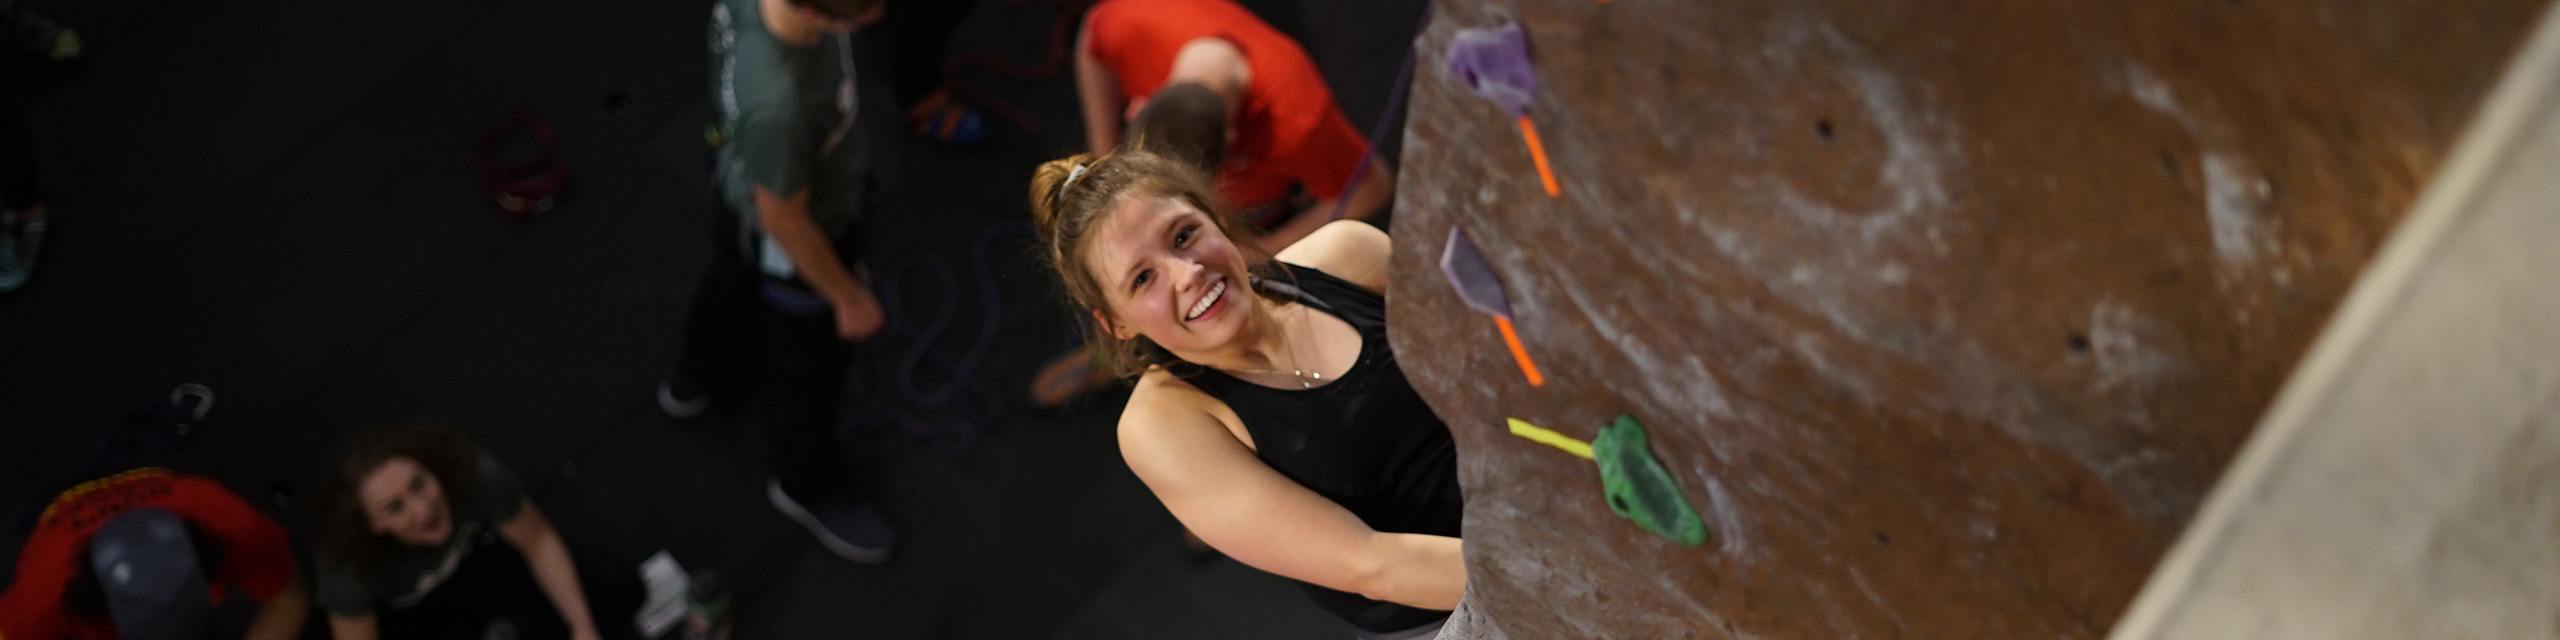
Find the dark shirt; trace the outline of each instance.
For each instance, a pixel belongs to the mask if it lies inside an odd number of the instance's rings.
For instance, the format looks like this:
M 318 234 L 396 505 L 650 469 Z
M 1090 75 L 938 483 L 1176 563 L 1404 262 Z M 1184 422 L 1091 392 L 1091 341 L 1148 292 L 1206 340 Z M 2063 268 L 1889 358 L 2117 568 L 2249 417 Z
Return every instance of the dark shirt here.
M 1314 269 L 1281 263 L 1291 276 L 1264 280 L 1263 288 L 1344 320 L 1357 331 L 1363 343 L 1354 365 L 1331 383 L 1312 389 L 1279 389 L 1253 384 L 1210 368 L 1186 380 L 1235 411 L 1255 443 L 1258 457 L 1283 475 L 1347 509 L 1376 531 L 1460 537 L 1463 499 L 1457 480 L 1454 446 L 1448 428 L 1414 391 L 1396 362 L 1387 340 L 1384 296 Z M 1319 605 L 1362 628 L 1377 631 L 1403 630 L 1447 616 L 1447 612 L 1416 609 L 1307 584 L 1308 593 Z

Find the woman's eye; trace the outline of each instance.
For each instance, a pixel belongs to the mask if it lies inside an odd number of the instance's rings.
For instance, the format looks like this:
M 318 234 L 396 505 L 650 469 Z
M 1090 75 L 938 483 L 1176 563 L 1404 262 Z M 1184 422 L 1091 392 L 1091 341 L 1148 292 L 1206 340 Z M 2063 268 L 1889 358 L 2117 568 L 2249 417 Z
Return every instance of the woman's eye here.
M 385 509 L 386 513 L 396 515 L 400 513 L 405 505 L 404 502 L 395 500 L 387 505 Z
M 1143 287 L 1151 281 L 1151 271 L 1146 271 L 1141 273 L 1133 279 L 1132 288 L 1136 288 Z
M 1194 231 L 1194 228 L 1185 228 L 1176 234 L 1175 245 L 1179 247 L 1186 245 L 1191 238 Z
M 413 492 L 423 491 L 425 486 L 423 476 L 413 478 L 410 489 Z

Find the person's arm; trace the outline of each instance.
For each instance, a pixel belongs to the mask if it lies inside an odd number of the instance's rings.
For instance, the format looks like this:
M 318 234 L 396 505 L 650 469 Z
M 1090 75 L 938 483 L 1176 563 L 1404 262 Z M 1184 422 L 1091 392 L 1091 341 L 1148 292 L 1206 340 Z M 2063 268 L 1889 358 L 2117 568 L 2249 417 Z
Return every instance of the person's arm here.
M 1324 225 L 1299 242 L 1276 254 L 1275 258 L 1281 261 L 1313 268 L 1383 295 L 1388 291 L 1388 263 L 1392 246 L 1390 236 L 1369 223 L 1344 220 Z
M 1324 587 L 1421 608 L 1449 610 L 1462 598 L 1466 579 L 1461 540 L 1455 537 L 1377 532 L 1345 508 L 1286 478 L 1265 464 L 1209 414 L 1179 397 L 1187 393 L 1199 402 L 1215 402 L 1187 387 L 1176 387 L 1160 374 L 1143 382 L 1125 411 L 1119 429 L 1121 452 L 1131 468 L 1184 526 L 1220 552 L 1258 569 Z
M 840 259 L 827 235 L 808 213 L 808 189 L 803 188 L 788 196 L 778 196 L 758 184 L 753 191 L 759 225 L 786 253 L 802 278 L 829 302 L 834 312 L 838 336 L 846 340 L 865 339 L 877 332 L 885 322 L 885 317 L 871 291 L 856 280 Z
M 259 605 L 243 637 L 249 640 L 294 640 L 304 630 L 313 597 L 297 566 L 288 534 L 282 525 L 217 482 L 207 478 L 180 475 L 170 481 L 167 498 L 156 506 L 177 512 L 203 540 L 218 548 L 222 561 L 206 568 L 208 583 L 217 590 L 238 589 Z
M 1118 145 L 1125 102 L 1120 93 L 1118 80 L 1112 70 L 1093 55 L 1090 45 L 1091 20 L 1089 16 L 1081 28 L 1075 46 L 1076 53 L 1075 62 L 1076 78 L 1090 152 L 1099 154 L 1107 152 Z
M 379 640 L 378 620 L 374 614 L 367 614 L 360 616 L 344 616 L 332 613 L 328 617 L 333 640 Z
M 282 590 L 273 595 L 261 604 L 243 637 L 247 640 L 295 640 L 302 631 L 310 609 L 310 598 L 303 582 L 297 576 Z
M 551 600 L 570 628 L 572 640 L 594 640 L 599 637 L 592 620 L 572 558 L 555 529 L 533 503 L 527 498 L 514 517 L 500 524 L 500 533 L 523 554 L 540 587 Z

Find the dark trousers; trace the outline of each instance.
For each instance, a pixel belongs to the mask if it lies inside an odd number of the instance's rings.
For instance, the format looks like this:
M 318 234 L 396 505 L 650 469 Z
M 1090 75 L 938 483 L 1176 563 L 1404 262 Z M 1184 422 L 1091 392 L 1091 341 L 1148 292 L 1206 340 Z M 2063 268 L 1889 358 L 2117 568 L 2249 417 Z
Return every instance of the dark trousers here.
M 763 431 L 770 446 L 773 472 L 787 493 L 803 501 L 842 495 L 852 489 L 848 449 L 836 436 L 844 384 L 855 347 L 837 337 L 832 310 L 823 305 L 804 314 L 784 309 L 769 299 L 764 287 L 779 286 L 814 298 L 800 282 L 775 279 L 756 270 L 739 242 L 739 215 L 724 205 L 714 206 L 714 255 L 698 284 L 676 375 L 707 393 L 716 405 L 747 406 L 751 421 Z M 837 242 L 839 255 L 850 258 L 857 248 L 849 241 Z
M 11 211 L 21 210 L 38 203 L 32 144 L 27 131 L 28 126 L 14 101 L 5 96 L 0 96 L 0 205 Z
M 523 556 L 511 545 L 484 533 L 486 539 L 459 564 L 454 574 L 413 607 L 379 612 L 377 620 L 382 640 L 475 640 L 482 639 L 493 622 L 503 620 L 514 627 L 522 640 L 554 640 L 568 638 L 568 628 L 547 596 L 542 592 Z

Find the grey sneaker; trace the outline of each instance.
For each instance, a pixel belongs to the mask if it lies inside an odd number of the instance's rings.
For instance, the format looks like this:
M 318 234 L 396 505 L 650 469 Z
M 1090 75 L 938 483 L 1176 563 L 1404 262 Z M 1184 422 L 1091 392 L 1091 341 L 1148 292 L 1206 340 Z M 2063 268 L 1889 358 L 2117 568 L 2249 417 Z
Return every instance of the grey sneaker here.
M 14 291 L 24 286 L 31 275 L 45 232 L 45 223 L 42 219 L 27 221 L 0 214 L 0 292 Z
M 709 408 L 710 402 L 708 395 L 700 392 L 681 380 L 672 378 L 662 382 L 657 391 L 656 398 L 658 405 L 667 416 L 679 420 L 687 420 L 699 415 Z
M 778 511 L 811 532 L 822 546 L 832 553 L 853 562 L 864 564 L 877 564 L 887 561 L 896 536 L 895 530 L 881 513 L 866 503 L 848 499 L 822 500 L 805 505 L 786 493 L 777 480 L 768 480 L 768 498 Z

